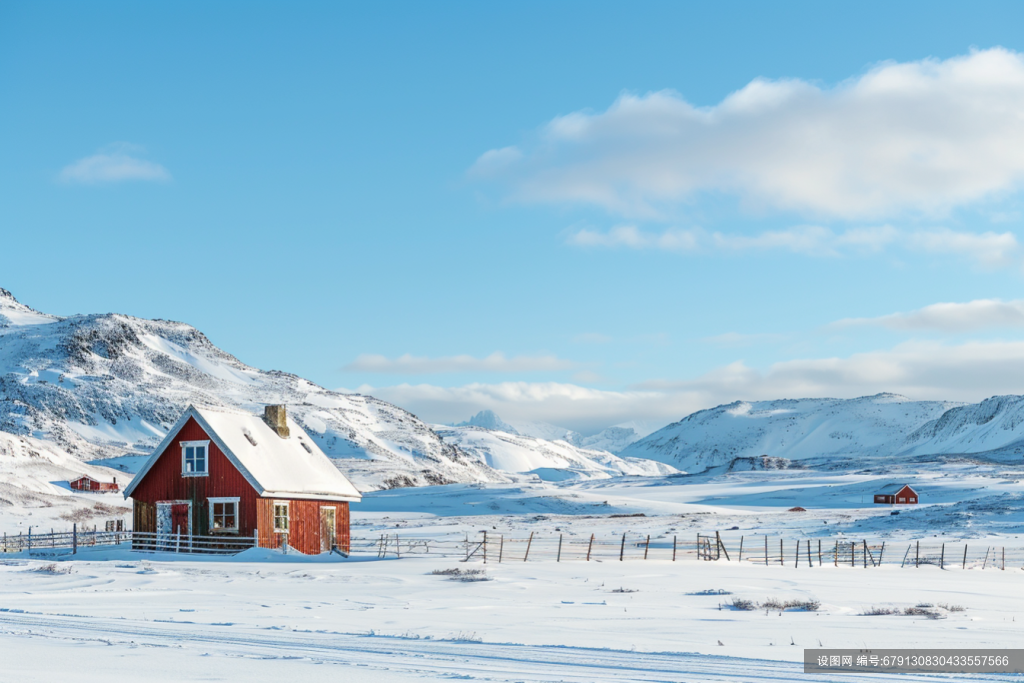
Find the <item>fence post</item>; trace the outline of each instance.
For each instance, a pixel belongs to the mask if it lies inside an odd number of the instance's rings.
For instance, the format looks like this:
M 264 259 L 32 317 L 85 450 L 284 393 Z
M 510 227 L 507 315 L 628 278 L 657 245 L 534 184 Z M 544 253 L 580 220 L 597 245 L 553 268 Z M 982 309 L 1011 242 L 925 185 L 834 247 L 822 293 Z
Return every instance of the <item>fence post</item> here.
M 485 565 L 487 562 L 487 532 L 485 529 L 483 532 L 483 561 Z
M 966 543 L 963 558 L 962 569 L 965 569 L 968 549 L 968 545 Z
M 32 527 L 28 527 L 28 548 L 29 554 L 31 553 L 32 545 Z
M 795 568 L 798 567 L 799 557 L 799 541 L 797 538 L 796 543 L 795 551 L 794 566 Z
M 768 552 L 768 546 L 767 535 L 765 535 L 764 538 L 765 563 L 765 567 L 769 565 Z
M 991 547 L 987 547 L 986 550 L 986 554 L 983 563 L 983 570 L 988 567 L 987 566 L 987 561 Z
M 469 551 L 468 532 L 466 532 L 465 535 L 465 541 L 464 539 L 465 546 L 465 550 L 466 556 L 465 561 L 468 561 L 470 556 Z M 397 538 L 397 533 L 396 535 L 396 540 Z
M 919 568 L 919 560 L 920 540 L 916 541 L 915 560 L 915 568 Z
M 73 523 L 72 540 L 72 550 L 73 550 L 72 554 L 77 554 L 77 523 Z M 6 542 L 6 533 L 5 535 L 5 544 Z
M 838 565 L 838 538 L 835 543 L 834 558 L 834 566 L 837 567 Z
M 739 564 L 740 563 L 742 562 L 742 558 L 743 546 L 744 538 L 741 534 L 741 541 L 739 549 L 738 560 Z
M 885 546 L 885 541 L 883 541 L 880 551 L 879 559 L 878 562 L 878 566 L 882 565 L 883 558 Z
M 940 569 L 944 569 L 944 546 L 945 544 L 943 542 L 940 557 Z
M 626 535 L 626 533 L 624 533 L 622 537 L 622 539 L 620 549 L 620 562 L 623 561 L 624 555 L 624 547 Z
M 1005 571 L 1005 546 L 1003 546 L 1002 549 L 1002 563 L 1001 570 Z
M 780 565 L 784 565 L 784 555 L 783 540 L 780 536 L 779 542 L 780 546 Z
M 400 554 L 400 540 L 398 535 L 396 533 L 396 559 L 400 559 L 401 555 Z M 468 534 L 467 536 L 467 554 L 468 552 Z M 468 554 L 467 557 L 468 560 Z
M 866 539 L 862 539 L 863 545 L 863 568 L 867 568 L 868 554 L 868 550 L 867 546 Z M 873 560 L 872 563 L 873 565 Z
M 560 559 L 562 547 L 563 536 L 561 533 L 559 536 L 558 550 L 557 553 L 556 562 L 560 562 Z
M 807 539 L 806 543 L 807 545 L 807 561 L 809 567 L 813 567 L 813 564 L 811 554 L 811 548 L 810 539 Z
M 259 542 L 258 529 L 254 529 L 253 532 L 253 548 L 258 548 L 259 546 Z
M 592 533 L 588 544 L 588 548 L 587 552 L 586 561 L 590 561 L 591 554 L 593 542 L 594 542 L 594 534 Z
M 503 555 L 503 544 L 504 540 L 503 535 L 503 533 L 500 537 L 499 550 L 499 564 L 502 563 Z
M 531 531 L 530 536 L 528 540 L 528 543 L 524 557 L 524 562 L 526 562 L 528 558 L 529 551 L 532 544 L 532 539 L 534 534 L 535 533 Z
M 677 540 L 677 536 L 673 536 L 673 549 L 672 562 L 676 561 Z
M 818 550 L 819 568 L 822 564 L 822 547 L 821 540 L 819 537 L 818 542 Z
M 644 560 L 648 559 L 649 546 L 650 540 L 650 536 L 648 533 L 645 547 Z

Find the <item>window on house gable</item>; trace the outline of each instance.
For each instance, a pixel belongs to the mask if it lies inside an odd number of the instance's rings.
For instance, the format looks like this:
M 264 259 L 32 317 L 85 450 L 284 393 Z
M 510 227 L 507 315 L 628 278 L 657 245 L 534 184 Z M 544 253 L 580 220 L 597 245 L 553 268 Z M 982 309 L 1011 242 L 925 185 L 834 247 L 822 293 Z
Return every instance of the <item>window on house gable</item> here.
M 210 528 L 214 531 L 238 531 L 238 510 L 239 498 L 209 498 L 211 521 Z
M 181 443 L 182 449 L 182 472 L 183 476 L 204 476 L 208 474 L 208 457 L 209 441 L 189 441 Z
M 274 532 L 287 533 L 289 529 L 289 506 L 287 502 L 274 502 Z

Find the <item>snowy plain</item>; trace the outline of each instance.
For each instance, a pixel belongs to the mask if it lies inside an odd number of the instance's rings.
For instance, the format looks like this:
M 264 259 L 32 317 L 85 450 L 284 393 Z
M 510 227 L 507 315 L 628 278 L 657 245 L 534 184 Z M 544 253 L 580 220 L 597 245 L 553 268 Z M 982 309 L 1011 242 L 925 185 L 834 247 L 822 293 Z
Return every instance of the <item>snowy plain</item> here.
M 1024 516 L 994 503 L 1019 493 L 1021 473 L 1002 466 L 957 461 L 912 477 L 932 501 L 896 516 L 863 500 L 889 474 L 772 470 L 515 484 L 484 483 L 396 489 L 371 493 L 353 511 L 353 533 L 357 547 L 351 559 L 252 550 L 231 560 L 135 553 L 123 548 L 85 548 L 72 559 L 62 550 L 0 558 L 0 652 L 21 654 L 8 674 L 18 681 L 53 681 L 69 659 L 83 664 L 75 681 L 121 680 L 146 667 L 148 680 L 338 680 L 396 682 L 430 680 L 533 681 L 699 681 L 878 680 L 882 677 L 804 675 L 800 663 L 804 647 L 1015 647 L 1024 633 L 1024 569 L 904 567 L 891 563 L 875 568 L 699 561 L 686 551 L 673 563 L 668 539 L 719 530 L 733 543 L 739 534 L 792 538 L 848 536 L 886 539 L 893 544 L 938 534 L 946 540 L 1022 548 Z M 482 557 L 379 556 L 372 543 L 384 533 L 410 539 L 475 538 L 484 531 L 512 539 L 535 534 L 535 559 L 519 562 L 511 551 L 499 565 L 492 549 L 485 566 Z M 588 562 L 579 555 L 580 542 L 591 534 L 610 542 L 627 532 L 631 540 L 625 561 L 618 561 L 616 546 L 605 546 Z M 732 608 L 735 599 L 819 601 L 818 611 Z M 873 608 L 902 609 L 922 604 L 950 606 L 938 617 L 864 614 Z M 488 580 L 464 582 L 431 571 L 483 569 Z M 903 676 L 902 680 L 987 680 L 994 676 Z M 567 542 L 563 562 L 554 562 L 552 549 L 559 534 Z M 646 562 L 635 542 L 649 534 L 655 539 Z M 795 501 L 808 505 L 807 513 L 784 512 Z M 959 517 L 964 501 L 976 503 L 971 517 Z

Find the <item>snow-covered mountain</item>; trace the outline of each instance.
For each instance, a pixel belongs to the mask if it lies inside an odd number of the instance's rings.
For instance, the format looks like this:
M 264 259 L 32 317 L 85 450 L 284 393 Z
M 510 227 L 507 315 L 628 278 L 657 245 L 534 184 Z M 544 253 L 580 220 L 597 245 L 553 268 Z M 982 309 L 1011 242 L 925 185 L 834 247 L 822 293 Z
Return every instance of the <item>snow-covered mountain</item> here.
M 925 424 L 907 437 L 902 452 L 909 455 L 941 453 L 978 453 L 1001 450 L 1012 450 L 1018 453 L 1024 452 L 1024 396 L 996 396 L 975 404 L 957 406 L 946 411 L 940 417 Z
M 503 481 L 509 478 L 442 440 L 432 429 L 410 413 L 373 397 L 332 392 L 294 375 L 250 367 L 213 345 L 200 331 L 184 323 L 142 319 L 117 314 L 83 315 L 61 318 L 40 313 L 16 301 L 8 291 L 0 289 L 0 431 L 50 440 L 82 461 L 150 451 L 189 403 L 228 406 L 258 412 L 268 403 L 287 404 L 290 413 L 361 490 L 395 486 L 478 481 Z
M 529 421 L 521 420 L 510 422 L 505 421 L 491 410 L 482 410 L 473 416 L 467 421 L 453 425 L 455 427 L 475 427 L 517 435 L 532 437 L 549 441 L 561 440 L 576 445 L 583 437 L 572 430 L 541 421 Z
M 623 475 L 650 476 L 676 473 L 676 469 L 661 462 L 634 458 L 621 458 L 606 451 L 582 448 L 563 440 L 551 441 L 540 438 L 474 426 L 438 426 L 434 428 L 445 441 L 456 445 L 463 451 L 493 468 L 508 472 L 535 474 L 546 481 L 560 481 L 570 479 L 592 479 Z
M 945 413 L 961 409 L 962 404 L 938 401 L 914 401 L 892 393 L 853 399 L 809 399 L 745 402 L 741 401 L 694 413 L 626 447 L 620 455 L 659 460 L 685 471 L 698 472 L 707 468 L 731 463 L 735 458 L 754 458 L 765 455 L 793 460 L 816 458 L 865 457 L 893 454 L 907 450 L 913 443 L 925 441 L 929 424 L 940 422 Z M 944 426 L 938 430 L 947 446 L 953 443 Z M 907 439 L 919 431 L 919 436 L 912 442 Z

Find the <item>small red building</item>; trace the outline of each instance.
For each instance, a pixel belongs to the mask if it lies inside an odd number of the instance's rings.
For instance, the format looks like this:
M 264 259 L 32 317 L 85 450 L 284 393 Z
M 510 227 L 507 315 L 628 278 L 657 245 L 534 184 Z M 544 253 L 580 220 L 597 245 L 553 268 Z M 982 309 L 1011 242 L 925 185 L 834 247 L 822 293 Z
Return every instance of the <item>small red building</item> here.
M 187 536 L 254 536 L 259 547 L 288 546 L 308 555 L 337 549 L 347 552 L 350 547 L 349 503 L 361 500 L 360 493 L 326 456 L 301 427 L 287 417 L 285 406 L 266 406 L 264 416 L 226 409 L 189 406 L 125 490 L 125 496 L 133 499 L 133 529 L 137 532 Z
M 117 492 L 119 488 L 115 477 L 113 483 L 98 481 L 84 474 L 81 478 L 69 481 L 69 485 L 72 490 L 90 492 Z
M 908 485 L 892 484 L 883 488 L 874 495 L 874 502 L 877 504 L 918 504 L 919 500 L 919 496 L 915 490 Z

